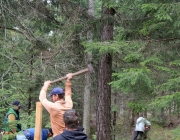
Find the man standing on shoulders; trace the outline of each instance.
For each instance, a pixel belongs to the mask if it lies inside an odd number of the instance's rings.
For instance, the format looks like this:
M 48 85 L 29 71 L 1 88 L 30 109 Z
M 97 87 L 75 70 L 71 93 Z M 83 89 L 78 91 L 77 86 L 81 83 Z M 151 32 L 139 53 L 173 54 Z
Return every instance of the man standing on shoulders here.
M 4 134 L 15 134 L 17 132 L 21 131 L 21 124 L 18 123 L 18 122 L 20 119 L 19 109 L 21 108 L 21 105 L 19 101 L 14 101 L 12 105 L 13 105 L 13 107 L 9 109 L 7 113 L 6 114 L 4 121 L 5 125 L 5 130 Z
M 62 131 L 64 132 L 54 137 L 53 140 L 89 140 L 87 136 L 83 131 L 83 129 L 78 129 L 81 127 L 78 127 L 79 123 L 77 113 L 76 114 L 75 110 L 74 110 L 70 109 L 72 110 L 67 110 L 64 115 L 64 117 L 63 117 L 66 129 L 67 130 Z
M 39 99 L 42 104 L 45 108 L 50 114 L 50 118 L 51 126 L 53 133 L 53 137 L 54 137 L 59 134 L 62 133 L 65 128 L 65 125 L 63 119 L 63 114 L 64 114 L 66 110 L 72 109 L 73 105 L 72 99 L 71 98 L 72 94 L 71 87 L 71 83 L 70 79 L 72 79 L 72 73 L 70 73 L 66 75 L 67 79 L 66 78 L 65 93 L 64 90 L 62 88 L 58 87 L 54 88 L 48 96 L 51 96 L 53 102 L 48 101 L 46 97 L 46 94 L 49 87 L 51 83 L 51 81 L 45 81 L 43 86 L 40 92 Z
M 145 118 L 144 118 L 142 114 L 140 116 L 136 121 L 135 129 L 134 136 L 133 140 L 137 140 L 139 134 L 142 139 L 144 138 L 142 137 L 145 137 L 144 133 L 148 126 L 149 128 L 151 125 L 151 123 Z

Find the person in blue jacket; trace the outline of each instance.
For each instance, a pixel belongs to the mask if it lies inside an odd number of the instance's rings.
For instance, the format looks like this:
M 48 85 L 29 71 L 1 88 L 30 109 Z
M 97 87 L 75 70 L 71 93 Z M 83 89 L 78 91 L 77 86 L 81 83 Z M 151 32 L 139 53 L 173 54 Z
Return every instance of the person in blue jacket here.
M 64 115 L 63 117 L 66 129 L 60 134 L 54 137 L 53 136 L 53 140 L 89 140 L 87 136 L 83 131 L 83 128 L 79 126 L 78 127 L 79 123 L 77 113 L 76 114 L 75 110 L 71 109 L 69 110 L 67 110 Z
M 26 129 L 22 130 L 20 134 L 16 135 L 16 139 L 19 140 L 34 140 L 34 138 L 35 128 L 28 128 L 30 129 Z M 43 128 L 45 129 L 42 129 L 42 134 L 41 132 L 42 136 L 41 134 L 41 140 L 47 140 L 49 136 L 50 137 L 53 136 L 53 133 L 51 128 L 46 128 L 48 129 Z

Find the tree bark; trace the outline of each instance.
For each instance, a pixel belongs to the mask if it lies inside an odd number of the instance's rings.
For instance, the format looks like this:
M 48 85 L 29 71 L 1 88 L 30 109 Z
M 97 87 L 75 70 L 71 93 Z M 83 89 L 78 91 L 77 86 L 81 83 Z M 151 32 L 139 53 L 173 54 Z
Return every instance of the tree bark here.
M 99 60 L 98 79 L 98 86 L 97 105 L 97 119 L 96 117 L 97 123 L 97 140 L 112 140 L 111 133 L 111 91 L 111 87 L 109 84 L 110 80 L 111 82 L 112 66 L 112 55 L 108 53 L 102 55 Z M 107 20 L 106 24 L 103 25 L 101 33 L 101 42 L 113 40 L 113 26 L 114 28 L 113 22 Z M 102 6 L 102 16 L 104 17 L 109 16 L 113 16 L 114 14 L 113 9 L 107 9 L 106 7 Z
M 91 115 L 90 110 L 90 92 L 91 82 L 90 73 L 86 73 L 85 75 L 85 79 L 84 94 L 84 101 L 83 116 L 83 122 L 84 132 L 88 135 L 86 136 L 90 137 L 90 113 Z M 89 8 L 88 12 L 89 14 L 90 15 L 94 16 L 94 0 L 89 0 Z M 85 63 L 88 64 L 92 61 L 92 54 L 93 53 L 89 52 L 85 54 Z M 87 34 L 87 39 L 90 43 L 92 41 L 93 35 L 91 31 L 88 31 Z

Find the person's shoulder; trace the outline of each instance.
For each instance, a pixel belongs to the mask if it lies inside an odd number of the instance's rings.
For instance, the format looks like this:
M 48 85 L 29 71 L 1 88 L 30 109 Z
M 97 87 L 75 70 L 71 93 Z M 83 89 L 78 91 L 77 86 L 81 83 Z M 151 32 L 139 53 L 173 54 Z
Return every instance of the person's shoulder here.
M 52 138 L 54 139 L 51 140 L 65 140 L 61 135 L 60 133 L 59 135 L 58 135 Z
M 6 113 L 14 113 L 15 112 L 13 108 L 9 108 L 8 112 Z
M 79 131 L 84 131 L 84 128 L 82 126 L 78 126 L 77 129 Z
M 143 118 L 144 117 L 141 117 L 137 118 L 137 120 L 142 120 Z

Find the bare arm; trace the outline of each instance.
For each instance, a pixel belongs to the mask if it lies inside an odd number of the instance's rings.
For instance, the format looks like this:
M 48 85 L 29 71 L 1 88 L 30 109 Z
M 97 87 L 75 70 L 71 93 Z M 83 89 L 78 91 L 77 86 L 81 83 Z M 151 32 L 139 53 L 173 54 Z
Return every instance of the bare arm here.
M 71 81 L 72 77 L 72 73 L 70 73 L 66 75 L 67 79 L 66 78 L 65 92 L 65 96 L 66 106 L 69 110 L 70 109 L 73 107 L 73 103 L 71 98 L 72 94 L 71 84 L 72 86 Z
M 71 81 L 72 77 L 72 73 L 70 73 L 66 75 L 67 79 L 66 79 L 65 92 L 65 96 L 71 96 L 72 95 L 71 84 L 72 86 Z
M 52 81 L 45 81 L 44 84 L 44 86 L 42 87 L 40 92 L 39 99 L 42 104 L 46 109 L 48 112 L 50 111 L 51 107 L 53 104 L 52 102 L 48 101 L 46 97 L 47 91 L 50 85 L 50 82 Z

